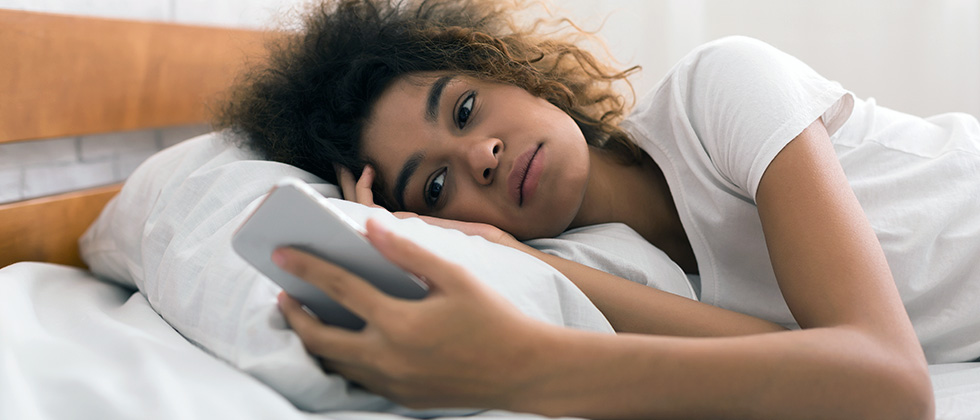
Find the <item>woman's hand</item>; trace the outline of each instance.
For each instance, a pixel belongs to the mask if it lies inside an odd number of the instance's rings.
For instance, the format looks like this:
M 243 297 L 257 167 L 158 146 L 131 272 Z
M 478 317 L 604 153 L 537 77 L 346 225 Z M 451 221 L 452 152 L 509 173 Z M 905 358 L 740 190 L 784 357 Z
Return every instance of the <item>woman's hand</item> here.
M 374 181 L 375 173 L 373 167 L 369 165 L 365 166 L 360 178 L 355 180 L 353 173 L 347 168 L 338 164 L 334 164 L 334 168 L 345 200 L 359 203 L 371 207 L 381 207 L 374 203 L 372 187 Z
M 334 164 L 334 166 L 345 200 L 352 201 L 371 207 L 380 207 L 374 203 L 372 187 L 376 173 L 370 165 L 365 166 L 360 178 L 356 180 L 350 170 L 343 166 Z M 492 242 L 520 249 L 526 246 L 511 235 L 492 225 L 481 223 L 459 221 L 428 216 L 420 216 L 422 220 L 432 225 L 459 230 L 468 235 L 480 236 Z M 398 218 L 419 217 L 416 213 L 404 211 L 392 213 Z
M 507 246 L 521 250 L 525 250 L 529 247 L 516 239 L 514 236 L 492 225 L 483 223 L 458 221 L 458 220 L 445 219 L 429 216 L 419 216 L 419 218 L 431 225 L 458 230 L 468 235 L 480 236 L 491 242 Z
M 386 295 L 358 277 L 334 265 L 297 250 L 283 248 L 274 252 L 274 260 L 285 270 L 315 285 L 366 322 L 364 330 L 354 331 L 323 324 L 303 310 L 298 302 L 283 293 L 279 298 L 280 307 L 290 325 L 300 337 L 309 352 L 322 358 L 324 366 L 375 392 L 411 407 L 488 407 L 507 408 L 516 396 L 520 395 L 548 354 L 547 343 L 548 332 L 557 329 L 526 317 L 508 302 L 478 281 L 463 268 L 439 258 L 409 241 L 391 234 L 376 221 L 368 220 L 367 237 L 384 256 L 425 281 L 430 287 L 429 295 L 420 300 L 403 300 Z
M 360 178 L 355 180 L 351 171 L 342 165 L 334 164 L 334 168 L 345 200 L 359 203 L 371 207 L 381 207 L 374 202 L 372 186 L 376 174 L 372 166 L 366 165 Z M 391 213 L 397 217 L 403 219 L 411 217 L 418 217 L 416 213 L 404 211 Z

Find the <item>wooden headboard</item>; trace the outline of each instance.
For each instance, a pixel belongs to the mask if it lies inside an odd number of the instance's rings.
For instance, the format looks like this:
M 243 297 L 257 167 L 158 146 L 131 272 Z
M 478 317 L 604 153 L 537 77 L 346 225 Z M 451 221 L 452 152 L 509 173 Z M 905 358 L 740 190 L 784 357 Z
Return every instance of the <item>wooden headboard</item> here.
M 0 11 L 0 143 L 208 122 L 207 101 L 228 86 L 248 57 L 261 58 L 266 33 L 259 31 L 47 14 L 7 10 Z M 42 261 L 84 266 L 78 254 L 77 240 L 121 185 L 102 187 L 0 205 L 0 267 L 19 261 Z

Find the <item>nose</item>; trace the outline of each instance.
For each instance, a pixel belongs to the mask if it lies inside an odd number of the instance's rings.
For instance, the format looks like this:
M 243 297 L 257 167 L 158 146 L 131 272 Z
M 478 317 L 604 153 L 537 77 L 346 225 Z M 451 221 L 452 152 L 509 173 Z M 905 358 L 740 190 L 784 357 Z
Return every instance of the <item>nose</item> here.
M 469 163 L 475 180 L 482 185 L 488 185 L 493 182 L 496 170 L 499 164 L 499 157 L 503 147 L 503 142 L 499 139 L 490 137 L 480 140 L 469 150 L 468 157 Z

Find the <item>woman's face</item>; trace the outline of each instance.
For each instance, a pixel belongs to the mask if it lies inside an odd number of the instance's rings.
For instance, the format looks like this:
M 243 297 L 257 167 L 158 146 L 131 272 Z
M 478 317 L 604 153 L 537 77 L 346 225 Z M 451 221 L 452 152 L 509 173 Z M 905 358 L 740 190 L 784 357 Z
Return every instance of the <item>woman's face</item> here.
M 571 117 L 552 104 L 518 87 L 444 73 L 424 73 L 400 78 L 379 98 L 365 127 L 362 148 L 366 157 L 376 165 L 377 175 L 384 183 L 386 196 L 406 210 L 443 218 L 492 224 L 522 239 L 557 235 L 569 226 L 582 204 L 590 168 L 588 146 L 581 131 Z

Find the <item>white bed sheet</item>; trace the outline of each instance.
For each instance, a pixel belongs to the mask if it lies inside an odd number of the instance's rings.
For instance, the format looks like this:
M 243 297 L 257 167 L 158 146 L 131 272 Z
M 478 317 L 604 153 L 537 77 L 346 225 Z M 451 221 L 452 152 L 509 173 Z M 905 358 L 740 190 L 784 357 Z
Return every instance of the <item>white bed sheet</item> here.
M 20 263 L 0 269 L 0 419 L 58 419 L 91 418 L 107 419 L 152 418 L 208 419 L 219 418 L 254 419 L 276 419 L 396 420 L 406 418 L 391 414 L 358 412 L 307 413 L 299 410 L 272 389 L 189 343 L 156 314 L 140 293 L 95 278 L 86 271 L 58 265 L 37 263 Z M 937 418 L 945 420 L 980 419 L 980 362 L 930 366 L 937 402 Z M 479 414 L 481 418 L 539 419 L 532 415 L 490 411 Z
M 19 263 L 0 269 L 0 419 L 214 419 L 218 418 L 251 419 L 304 419 L 373 420 L 406 418 L 393 414 L 353 412 L 309 413 L 297 409 L 289 401 L 261 382 L 200 349 L 182 337 L 153 310 L 141 294 L 112 283 L 98 280 L 86 271 L 58 265 L 37 263 Z M 481 413 L 481 417 L 535 419 L 539 416 L 490 411 Z

